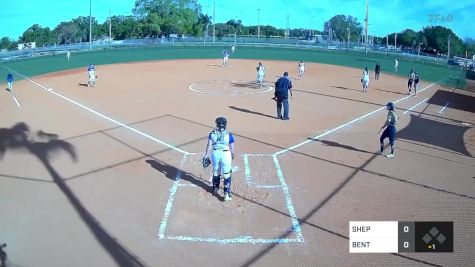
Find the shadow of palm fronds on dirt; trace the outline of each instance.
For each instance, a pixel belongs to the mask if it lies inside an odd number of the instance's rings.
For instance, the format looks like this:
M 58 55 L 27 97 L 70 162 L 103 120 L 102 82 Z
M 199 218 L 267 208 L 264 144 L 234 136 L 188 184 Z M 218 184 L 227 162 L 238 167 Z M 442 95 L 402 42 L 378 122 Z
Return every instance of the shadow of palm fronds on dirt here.
M 70 143 L 66 141 L 58 139 L 58 135 L 41 131 L 33 134 L 26 123 L 21 122 L 16 124 L 10 128 L 0 128 L 0 161 L 6 152 L 29 153 L 35 156 L 43 165 L 47 170 L 53 181 L 67 198 L 81 218 L 102 246 L 114 260 L 118 266 L 144 266 L 140 259 L 130 253 L 113 237 L 108 233 L 85 207 L 59 174 L 54 168 L 51 163 L 52 158 L 60 153 L 65 152 L 75 163 L 78 158 L 74 146 Z

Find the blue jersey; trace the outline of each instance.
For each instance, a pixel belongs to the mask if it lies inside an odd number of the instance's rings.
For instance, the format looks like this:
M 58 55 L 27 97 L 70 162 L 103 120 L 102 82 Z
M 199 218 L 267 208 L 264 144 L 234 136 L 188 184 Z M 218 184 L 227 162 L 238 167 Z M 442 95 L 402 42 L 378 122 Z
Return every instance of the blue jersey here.
M 229 52 L 226 50 L 223 51 L 223 56 L 226 57 L 230 56 L 229 55 Z
M 284 99 L 287 99 L 288 97 L 288 90 L 289 90 L 293 87 L 292 84 L 291 80 L 287 77 L 283 76 L 284 77 L 280 77 L 275 83 L 275 85 L 276 95 Z
M 213 150 L 229 150 L 229 145 L 234 143 L 235 142 L 234 138 L 232 134 L 225 130 L 222 131 L 214 130 L 209 134 L 208 139 L 212 142 L 212 146 Z
M 7 82 L 13 82 L 13 76 L 10 72 L 7 76 Z

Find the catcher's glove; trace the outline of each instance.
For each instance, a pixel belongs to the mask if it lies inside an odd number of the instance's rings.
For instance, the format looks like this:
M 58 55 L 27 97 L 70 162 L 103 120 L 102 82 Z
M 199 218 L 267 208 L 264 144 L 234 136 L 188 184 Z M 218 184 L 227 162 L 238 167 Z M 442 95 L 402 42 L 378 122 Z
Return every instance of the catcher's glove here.
M 211 160 L 209 159 L 210 158 L 204 157 L 202 159 L 202 164 L 203 168 L 207 168 L 211 163 Z

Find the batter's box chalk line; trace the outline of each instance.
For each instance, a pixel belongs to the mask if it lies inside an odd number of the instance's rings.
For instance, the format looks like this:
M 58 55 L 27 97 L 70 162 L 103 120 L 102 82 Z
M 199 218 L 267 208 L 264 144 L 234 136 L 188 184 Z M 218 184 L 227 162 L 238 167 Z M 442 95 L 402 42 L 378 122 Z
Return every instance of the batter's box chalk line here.
M 230 238 L 208 237 L 201 237 L 193 235 L 180 235 L 166 234 L 166 230 L 173 207 L 173 205 L 178 188 L 184 185 L 180 185 L 181 171 L 187 160 L 188 156 L 186 153 L 180 161 L 180 167 L 176 175 L 176 179 L 169 191 L 170 193 L 164 212 L 163 218 L 159 227 L 158 238 L 163 239 L 179 241 L 204 242 L 222 244 L 233 244 L 237 243 L 246 244 L 259 244 L 282 243 L 301 243 L 305 241 L 300 226 L 284 176 L 277 158 L 275 155 L 268 155 L 265 157 L 271 157 L 280 183 L 277 188 L 281 189 L 283 191 L 285 203 L 290 216 L 291 232 L 295 234 L 296 238 L 266 238 L 256 237 L 249 235 L 241 235 Z M 245 172 L 250 172 L 249 164 L 245 162 Z M 250 155 L 244 155 L 243 160 L 249 160 Z M 286 233 L 289 229 L 282 229 Z M 262 156 L 258 156 L 255 158 L 262 158 Z

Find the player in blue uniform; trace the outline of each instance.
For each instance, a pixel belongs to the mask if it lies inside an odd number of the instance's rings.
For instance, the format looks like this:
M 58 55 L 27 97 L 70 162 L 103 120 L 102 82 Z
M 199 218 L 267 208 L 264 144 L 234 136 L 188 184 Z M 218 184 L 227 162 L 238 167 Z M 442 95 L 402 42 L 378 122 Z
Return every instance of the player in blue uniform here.
M 223 51 L 223 67 L 228 67 L 228 63 L 229 53 L 226 49 L 224 50 Z
M 6 80 L 7 80 L 8 91 L 12 92 L 13 88 L 13 75 L 10 73 L 8 73 L 7 76 Z
M 385 156 L 389 158 L 395 157 L 394 156 L 395 145 L 396 133 L 396 126 L 398 121 L 398 117 L 395 111 L 395 107 L 394 103 L 390 102 L 386 105 L 388 111 L 387 118 L 384 125 L 381 127 L 380 131 L 384 129 L 386 126 L 386 129 L 385 129 L 380 137 L 380 149 L 379 154 L 383 154 L 384 146 L 384 139 L 388 138 L 391 146 L 391 153 Z
M 92 86 L 95 87 L 96 85 L 96 70 L 94 65 L 92 64 L 91 63 L 88 67 L 88 87 Z
M 220 174 L 223 174 L 224 184 L 224 200 L 228 201 L 232 200 L 231 191 L 231 183 L 232 161 L 234 158 L 234 145 L 235 141 L 233 135 L 226 130 L 227 125 L 227 121 L 225 117 L 220 117 L 215 120 L 216 127 L 209 135 L 204 158 L 208 158 L 208 155 L 211 155 L 211 160 L 213 167 L 213 176 L 212 183 L 213 193 L 217 194 L 219 190 L 220 180 Z

